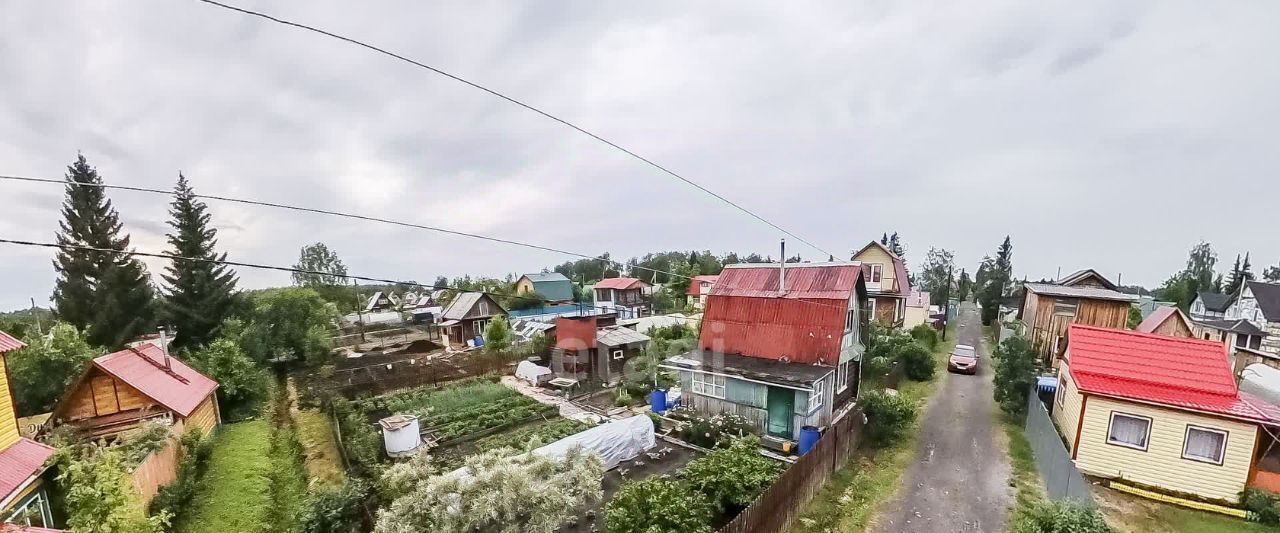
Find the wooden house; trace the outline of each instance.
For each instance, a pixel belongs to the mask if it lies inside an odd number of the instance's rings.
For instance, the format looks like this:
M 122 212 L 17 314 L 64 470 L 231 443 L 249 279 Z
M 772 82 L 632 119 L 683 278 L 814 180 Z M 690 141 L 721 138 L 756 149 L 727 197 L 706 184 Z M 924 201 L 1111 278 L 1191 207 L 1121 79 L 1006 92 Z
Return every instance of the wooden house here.
M 1129 310 L 1138 297 L 1117 291 L 1117 286 L 1092 269 L 1087 269 L 1072 274 L 1053 283 L 1024 283 L 1023 296 L 1019 313 L 1024 335 L 1033 343 L 1045 364 L 1057 368 L 1057 358 L 1061 355 L 1068 327 L 1075 323 L 1108 328 L 1125 329 L 1128 324 Z
M 483 337 L 486 328 L 491 320 L 497 317 L 505 317 L 509 313 L 488 294 L 477 292 L 467 292 L 458 295 L 442 312 L 439 327 L 443 328 L 449 345 L 458 348 L 467 346 L 468 341 L 473 341 L 477 337 Z
M 184 429 L 195 427 L 209 435 L 221 422 L 216 396 L 218 384 L 152 343 L 93 358 L 87 369 L 66 393 L 53 410 L 50 420 L 52 425 L 70 424 L 80 429 L 83 435 L 90 438 L 111 437 L 133 430 L 148 420 L 165 419 Z
M 54 525 L 44 478 L 47 470 L 46 461 L 56 452 L 53 448 L 20 436 L 13 396 L 8 377 L 7 354 L 25 347 L 24 343 L 0 331 L 0 524 L 8 523 L 36 527 L 50 527 Z
M 1149 315 L 1134 329 L 1138 332 L 1177 337 L 1191 338 L 1195 337 L 1191 320 L 1179 309 L 1171 306 L 1163 306 L 1157 308 Z
M 606 386 L 613 386 L 620 382 L 624 375 L 626 362 L 636 356 L 641 354 L 650 341 L 649 337 L 630 328 L 616 325 L 600 326 L 596 316 L 557 318 L 555 328 L 556 342 L 551 354 L 551 369 L 557 376 L 582 382 L 593 379 Z
M 603 279 L 596 283 L 593 288 L 596 305 L 601 308 L 616 310 L 620 319 L 636 318 L 653 315 L 653 285 L 636 278 L 620 277 Z
M 524 294 L 537 293 L 547 300 L 549 305 L 573 302 L 573 284 L 568 278 L 558 272 L 542 272 L 544 273 L 523 274 L 516 283 L 515 292 L 519 295 Z
M 376 291 L 367 301 L 363 312 L 370 313 L 394 310 L 400 306 L 400 300 L 398 296 L 393 293 L 380 291 Z
M 862 311 L 867 302 L 863 265 L 856 263 L 828 264 L 801 264 L 779 264 L 726 265 L 706 302 L 697 349 L 666 360 L 661 366 L 678 374 L 688 406 L 709 414 L 729 413 L 741 415 L 755 425 L 767 444 L 797 440 L 802 426 L 825 428 L 850 410 L 859 387 L 859 364 L 864 348 L 860 334 L 865 326 Z
M 718 278 L 718 275 L 696 275 L 691 279 L 689 287 L 686 294 L 689 304 L 696 309 L 704 309 L 706 300 L 710 294 L 713 287 Z
M 1059 385 L 1054 399 L 1053 420 L 1068 446 L 1073 461 L 1082 473 L 1216 502 L 1238 503 L 1241 491 L 1259 478 L 1258 459 L 1263 453 L 1260 427 L 1277 423 L 1277 409 L 1258 398 L 1239 390 L 1220 343 L 1073 324 L 1058 375 Z
M 1190 306 L 1190 316 L 1196 320 L 1218 320 L 1225 319 L 1225 314 L 1232 301 L 1231 295 L 1206 292 L 1200 292 Z
M 852 256 L 852 260 L 861 263 L 864 267 L 864 273 L 870 316 L 876 322 L 889 325 L 901 325 L 907 313 L 906 305 L 912 291 L 904 260 L 876 241 L 872 241 Z

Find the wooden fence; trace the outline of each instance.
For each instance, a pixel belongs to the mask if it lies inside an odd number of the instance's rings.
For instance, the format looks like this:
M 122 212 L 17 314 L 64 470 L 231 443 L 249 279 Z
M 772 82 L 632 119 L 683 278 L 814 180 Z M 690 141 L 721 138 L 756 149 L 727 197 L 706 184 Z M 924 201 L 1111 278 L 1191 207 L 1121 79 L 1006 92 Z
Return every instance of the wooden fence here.
M 140 493 L 144 507 L 154 498 L 160 487 L 173 483 L 177 477 L 178 464 L 181 459 L 182 447 L 179 438 L 171 438 L 167 446 L 151 454 L 133 471 L 131 476 L 134 485 Z
M 722 533 L 774 533 L 787 530 L 799 514 L 836 471 L 843 467 L 858 446 L 864 425 L 861 409 L 855 409 L 827 430 L 813 448 L 793 465 L 767 490 L 735 518 L 718 531 Z

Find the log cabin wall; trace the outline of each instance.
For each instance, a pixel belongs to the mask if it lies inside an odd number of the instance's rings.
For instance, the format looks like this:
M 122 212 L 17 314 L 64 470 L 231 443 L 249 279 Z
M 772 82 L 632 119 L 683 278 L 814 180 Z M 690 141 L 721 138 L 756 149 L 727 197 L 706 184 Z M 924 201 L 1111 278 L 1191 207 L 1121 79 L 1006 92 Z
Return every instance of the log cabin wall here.
M 1028 337 L 1045 363 L 1056 367 L 1056 358 L 1065 346 L 1061 343 L 1065 338 L 1070 324 L 1075 323 L 1117 329 L 1126 329 L 1128 322 L 1128 315 L 1131 303 L 1123 301 L 1119 301 L 1061 297 L 1039 294 L 1028 291 L 1024 305 L 1023 318 Z
M 151 406 L 153 402 L 136 389 L 114 378 L 95 367 L 89 373 L 71 397 L 66 413 L 67 419 L 73 421 L 109 415 L 121 412 L 141 409 Z

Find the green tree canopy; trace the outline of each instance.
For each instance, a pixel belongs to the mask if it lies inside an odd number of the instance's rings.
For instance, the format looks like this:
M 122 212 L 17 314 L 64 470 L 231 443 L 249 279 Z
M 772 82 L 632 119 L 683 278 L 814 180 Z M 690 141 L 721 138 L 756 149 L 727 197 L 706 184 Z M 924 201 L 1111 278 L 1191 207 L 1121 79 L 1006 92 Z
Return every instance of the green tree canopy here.
M 103 180 L 80 154 L 65 174 L 67 182 L 57 243 L 64 246 L 89 247 L 95 250 L 64 248 L 55 253 L 54 267 L 59 274 L 53 296 L 58 318 L 86 331 L 91 344 L 115 348 L 142 334 L 151 332 L 154 322 L 153 292 L 148 273 L 141 262 L 129 255 L 130 237 L 122 229 L 118 214 L 101 186 Z
M 219 383 L 218 398 L 224 413 L 236 412 L 246 407 L 250 408 L 265 398 L 270 377 L 266 370 L 253 362 L 233 339 L 219 338 L 187 356 L 193 367 Z
M 162 276 L 168 290 L 163 302 L 164 318 L 177 329 L 173 343 L 176 348 L 201 346 L 215 338 L 222 323 L 230 314 L 236 283 L 236 275 L 225 266 L 211 261 L 225 260 L 226 255 L 215 252 L 217 230 L 211 227 L 206 205 L 196 197 L 186 178 L 180 172 L 169 214 L 172 232 L 167 235 L 173 255 L 202 260 L 198 261 L 173 260 Z
M 259 363 L 278 358 L 287 359 L 296 357 L 312 363 L 328 362 L 331 354 L 331 338 L 336 326 L 337 312 L 333 305 L 326 302 L 316 291 L 305 288 L 278 288 L 252 294 L 244 319 L 232 318 L 224 326 L 228 337 L 235 340 L 248 356 Z
M 27 347 L 7 355 L 12 389 L 20 416 L 28 416 L 50 411 L 74 380 L 86 370 L 89 361 L 105 351 L 88 343 L 85 335 L 73 325 L 65 323 L 55 323 L 45 336 L 31 330 L 23 339 Z
M 490 352 L 503 352 L 507 350 L 511 347 L 513 340 L 513 333 L 505 317 L 499 316 L 490 320 L 484 331 L 485 349 Z
M 966 301 L 971 293 L 973 286 L 973 282 L 966 271 L 962 267 L 962 269 L 957 282 L 957 298 L 961 301 Z
M 310 271 L 312 273 L 304 273 L 296 272 L 292 274 L 294 284 L 301 287 L 335 286 L 345 285 L 348 273 L 345 266 L 337 254 L 321 241 L 301 248 L 298 263 L 294 265 L 295 269 Z
M 921 289 L 930 292 L 930 303 L 937 305 L 944 303 L 949 293 L 954 265 L 954 257 L 952 251 L 930 247 L 921 266 L 920 279 Z

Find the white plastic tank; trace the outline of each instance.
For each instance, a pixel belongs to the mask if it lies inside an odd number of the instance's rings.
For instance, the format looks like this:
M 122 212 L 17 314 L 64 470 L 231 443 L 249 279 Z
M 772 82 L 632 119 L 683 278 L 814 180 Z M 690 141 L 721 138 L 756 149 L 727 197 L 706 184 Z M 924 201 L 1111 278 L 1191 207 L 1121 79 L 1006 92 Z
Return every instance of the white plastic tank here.
M 386 452 L 392 457 L 397 457 L 412 453 L 421 443 L 418 417 L 411 415 L 393 415 L 379 421 L 382 430 Z

